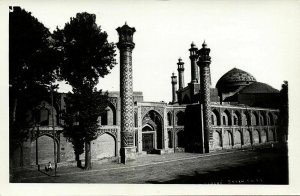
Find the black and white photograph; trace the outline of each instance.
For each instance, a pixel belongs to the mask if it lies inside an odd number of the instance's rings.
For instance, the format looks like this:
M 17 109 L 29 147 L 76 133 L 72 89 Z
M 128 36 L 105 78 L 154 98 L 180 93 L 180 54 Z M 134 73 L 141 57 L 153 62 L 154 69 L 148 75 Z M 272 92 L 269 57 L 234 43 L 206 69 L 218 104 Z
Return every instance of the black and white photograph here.
M 26 195 L 43 194 L 43 187 L 51 187 L 45 195 L 62 195 L 63 185 L 77 189 L 72 195 L 108 195 L 112 193 L 119 195 L 143 195 L 238 194 L 300 194 L 295 186 L 298 160 L 295 151 L 300 148 L 296 138 L 298 120 L 293 103 L 298 106 L 300 38 L 300 0 L 278 1 L 274 0 L 254 1 L 247 0 L 185 1 L 174 0 L 124 1 L 32 1 L 0 1 L 5 27 L 1 32 L 4 42 L 4 60 L 1 83 L 4 101 L 1 122 L 5 123 L 3 148 L 7 159 L 3 158 L 4 182 L 8 184 L 3 195 L 15 195 L 22 189 L 27 190 Z M 226 192 L 216 192 L 224 187 Z M 11 187 L 22 187 L 18 191 Z M 114 192 L 104 192 L 107 188 Z M 102 191 L 96 187 L 105 187 Z

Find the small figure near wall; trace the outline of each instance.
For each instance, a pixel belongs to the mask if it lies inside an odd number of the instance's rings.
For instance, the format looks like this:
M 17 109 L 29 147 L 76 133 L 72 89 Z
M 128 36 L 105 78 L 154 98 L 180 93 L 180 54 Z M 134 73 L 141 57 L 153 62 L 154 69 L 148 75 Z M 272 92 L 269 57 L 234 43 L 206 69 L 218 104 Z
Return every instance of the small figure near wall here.
M 52 166 L 50 161 L 45 167 L 45 171 L 48 172 L 48 171 L 52 171 Z

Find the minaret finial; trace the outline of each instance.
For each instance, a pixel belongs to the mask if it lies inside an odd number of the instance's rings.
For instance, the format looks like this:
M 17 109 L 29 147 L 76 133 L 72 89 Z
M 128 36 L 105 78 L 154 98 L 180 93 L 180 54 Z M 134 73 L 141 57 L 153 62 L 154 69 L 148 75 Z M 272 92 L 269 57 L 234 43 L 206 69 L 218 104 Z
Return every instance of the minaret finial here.
M 196 45 L 195 45 L 193 41 L 192 40 L 191 47 L 191 48 L 195 48 Z
M 127 21 L 125 21 L 125 25 L 127 25 Z
M 202 45 L 203 48 L 206 48 L 207 46 L 206 41 L 205 43 L 205 39 Z

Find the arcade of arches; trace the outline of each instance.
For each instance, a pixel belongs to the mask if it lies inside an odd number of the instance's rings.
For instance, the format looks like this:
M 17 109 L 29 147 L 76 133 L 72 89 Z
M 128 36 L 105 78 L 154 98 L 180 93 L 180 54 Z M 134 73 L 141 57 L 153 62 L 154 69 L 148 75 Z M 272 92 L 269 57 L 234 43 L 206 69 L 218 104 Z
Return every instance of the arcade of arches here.
M 137 153 L 165 153 L 189 151 L 189 145 L 195 142 L 197 130 L 201 131 L 201 127 L 194 128 L 189 125 L 198 125 L 201 121 L 200 114 L 196 113 L 199 109 L 197 105 L 193 106 L 189 109 L 184 106 L 177 106 L 175 107 L 165 104 L 148 103 L 145 102 L 136 104 L 134 114 L 134 124 L 136 133 L 134 141 Z M 258 108 L 232 107 L 225 107 L 218 105 L 213 105 L 211 112 L 212 131 L 210 141 L 211 146 L 210 151 L 231 148 L 242 148 L 254 145 L 260 145 L 277 141 L 277 132 L 278 110 L 274 110 Z M 53 140 L 52 133 L 50 109 L 48 108 L 49 104 L 45 104 L 47 108 L 43 107 L 39 119 L 46 124 L 41 124 L 39 128 L 41 133 L 37 140 L 33 138 L 16 149 L 13 155 L 14 162 L 14 166 L 17 167 L 21 165 L 44 164 L 50 161 L 53 162 Z M 110 104 L 106 109 L 106 113 L 98 118 L 101 132 L 96 140 L 92 141 L 92 159 L 95 160 L 106 158 L 118 158 L 120 150 L 120 133 L 119 105 Z M 61 162 L 74 160 L 75 156 L 73 151 L 72 144 L 63 137 L 62 128 L 58 125 L 61 123 L 60 119 L 56 119 L 55 129 L 61 131 L 56 140 L 58 159 Z M 84 160 L 84 153 L 79 157 Z M 193 133 L 192 138 L 188 133 Z M 197 148 L 201 145 L 201 140 Z M 195 133 L 191 132 L 195 129 Z M 38 130 L 32 129 L 36 132 Z

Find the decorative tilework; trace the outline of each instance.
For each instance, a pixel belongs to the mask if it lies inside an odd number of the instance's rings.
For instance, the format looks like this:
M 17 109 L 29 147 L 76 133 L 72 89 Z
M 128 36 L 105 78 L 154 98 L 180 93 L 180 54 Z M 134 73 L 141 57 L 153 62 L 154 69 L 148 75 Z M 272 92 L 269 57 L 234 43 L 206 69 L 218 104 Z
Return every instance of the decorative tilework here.
M 209 147 L 213 145 L 211 139 L 212 137 L 213 139 L 213 134 L 211 124 L 211 114 L 210 93 L 210 69 L 211 57 L 209 56 L 210 50 L 209 48 L 206 48 L 206 44 L 205 46 L 199 50 L 199 59 L 198 64 L 200 68 L 200 84 L 201 98 L 200 102 L 203 106 L 203 115 L 204 135 L 204 140 L 205 152 L 209 152 Z
M 132 74 L 132 51 L 135 45 L 133 42 L 132 36 L 135 31 L 135 29 L 128 26 L 127 24 L 122 27 L 117 29 L 119 36 L 119 42 L 117 45 L 120 51 L 120 86 L 121 108 L 121 147 L 134 147 L 133 139 L 134 141 L 134 103 L 133 99 Z
M 164 118 L 164 108 L 162 107 L 158 107 L 146 106 L 142 106 L 142 113 L 141 111 L 142 115 L 141 114 L 142 118 L 143 119 L 146 114 L 151 110 L 153 110 L 157 112 L 161 115 L 162 118 Z
M 109 133 L 115 137 L 115 139 L 117 139 L 117 135 L 118 129 L 117 128 L 114 128 L 110 129 L 98 129 L 98 137 L 104 134 L 105 133 Z

